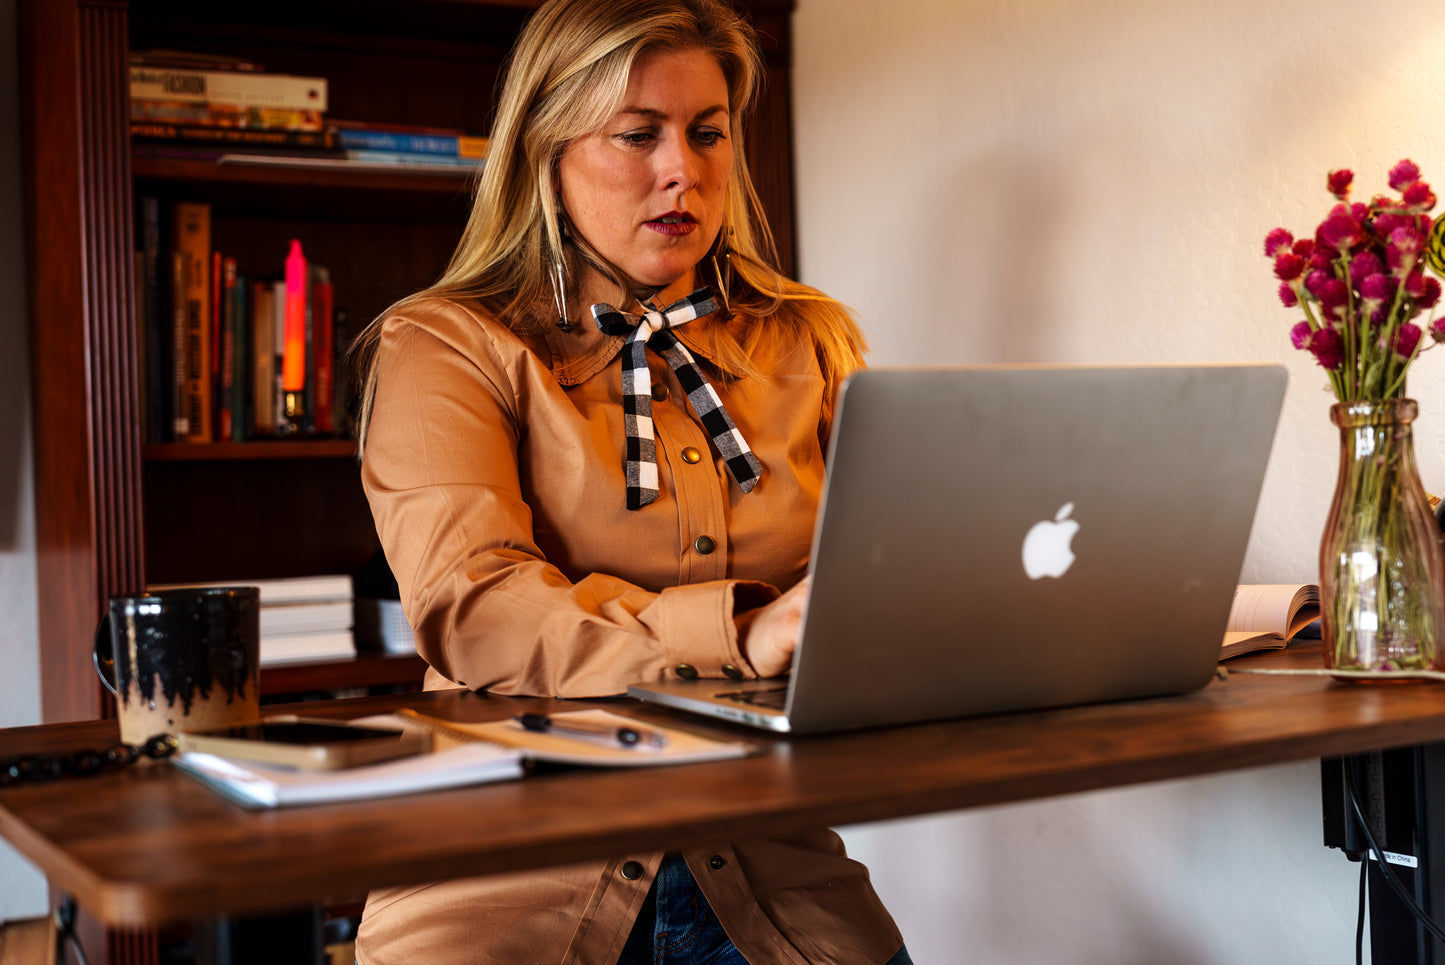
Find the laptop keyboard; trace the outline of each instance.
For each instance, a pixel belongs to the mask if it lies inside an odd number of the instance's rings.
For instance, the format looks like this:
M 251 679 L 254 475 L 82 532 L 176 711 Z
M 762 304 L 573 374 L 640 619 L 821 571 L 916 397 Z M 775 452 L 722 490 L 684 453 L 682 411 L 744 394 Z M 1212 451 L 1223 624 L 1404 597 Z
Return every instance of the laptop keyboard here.
M 788 690 L 786 686 L 771 689 L 736 692 L 722 692 L 715 696 L 737 702 L 779 711 L 784 710 Z

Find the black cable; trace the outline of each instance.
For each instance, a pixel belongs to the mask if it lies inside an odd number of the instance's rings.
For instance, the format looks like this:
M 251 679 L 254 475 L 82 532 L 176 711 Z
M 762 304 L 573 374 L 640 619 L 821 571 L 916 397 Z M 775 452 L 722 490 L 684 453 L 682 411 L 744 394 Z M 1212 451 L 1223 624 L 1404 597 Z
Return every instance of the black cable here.
M 1355 951 L 1356 965 L 1363 965 L 1363 940 L 1366 906 L 1368 857 L 1362 856 L 1360 860 L 1359 893 L 1358 902 L 1357 925 L 1355 939 Z
M 1366 820 L 1355 790 L 1350 768 L 1346 766 L 1343 770 L 1346 793 L 1372 850 L 1377 859 L 1380 872 L 1386 883 L 1417 920 L 1438 940 L 1445 942 L 1445 932 L 1413 899 L 1394 875 L 1385 858 L 1385 853 L 1376 840 L 1369 824 Z M 1361 859 L 1368 862 L 1368 854 Z

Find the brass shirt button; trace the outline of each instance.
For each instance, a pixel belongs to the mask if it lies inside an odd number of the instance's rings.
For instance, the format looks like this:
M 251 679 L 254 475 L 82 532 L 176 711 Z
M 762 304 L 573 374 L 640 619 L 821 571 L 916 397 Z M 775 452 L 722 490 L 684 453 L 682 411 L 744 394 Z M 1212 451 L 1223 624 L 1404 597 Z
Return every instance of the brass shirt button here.
M 670 391 L 666 385 L 662 383 L 655 383 L 652 388 L 651 394 L 654 401 L 664 401 L 668 399 L 670 395 Z
M 681 455 L 684 461 L 689 464 L 695 464 L 699 462 L 701 458 L 701 454 L 699 450 L 688 445 L 681 450 Z
M 690 664 L 683 663 L 675 666 L 675 673 L 681 678 L 689 680 L 697 679 L 698 673 L 696 669 Z
M 695 550 L 701 555 L 710 555 L 716 548 L 716 543 L 713 538 L 705 535 L 697 538 L 694 543 Z
M 724 675 L 730 679 L 735 680 L 741 680 L 744 675 L 742 670 L 733 664 L 729 663 L 722 665 L 721 669 Z
M 642 876 L 643 870 L 643 866 L 638 862 L 634 860 L 629 860 L 622 865 L 621 869 L 621 873 L 624 878 L 628 880 L 637 880 Z
M 727 860 L 720 855 L 715 854 L 710 858 L 709 865 L 714 870 L 718 870 L 724 867 Z

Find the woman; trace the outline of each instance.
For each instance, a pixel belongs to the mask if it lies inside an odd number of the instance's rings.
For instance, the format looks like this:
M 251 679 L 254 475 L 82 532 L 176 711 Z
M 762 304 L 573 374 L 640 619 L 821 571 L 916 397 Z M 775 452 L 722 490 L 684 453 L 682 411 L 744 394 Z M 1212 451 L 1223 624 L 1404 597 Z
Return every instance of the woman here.
M 838 303 L 783 278 L 771 267 L 769 236 L 744 164 L 740 133 L 761 72 L 752 31 L 720 0 L 552 0 L 535 13 L 518 41 L 499 100 L 491 153 L 465 234 L 443 278 L 430 289 L 400 302 L 364 333 L 363 482 L 428 670 L 427 685 L 568 698 L 619 694 L 632 682 L 676 675 L 773 676 L 791 663 L 834 393 L 842 377 L 861 363 L 862 338 Z M 783 840 L 757 840 L 372 893 L 357 942 L 360 962 L 531 962 L 907 963 L 898 931 L 869 886 L 866 869 L 846 858 L 836 834 L 824 830 Z

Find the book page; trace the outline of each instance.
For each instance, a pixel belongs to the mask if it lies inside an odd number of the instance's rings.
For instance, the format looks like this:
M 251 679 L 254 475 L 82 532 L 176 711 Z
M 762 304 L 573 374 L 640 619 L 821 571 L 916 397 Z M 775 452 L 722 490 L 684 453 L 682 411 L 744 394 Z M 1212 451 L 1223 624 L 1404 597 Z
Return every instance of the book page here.
M 1277 634 L 1283 638 L 1291 636 L 1318 616 L 1318 590 L 1308 585 L 1294 584 L 1255 584 L 1237 586 L 1226 629 L 1231 632 L 1265 633 Z M 1313 599 L 1313 613 L 1308 609 Z

